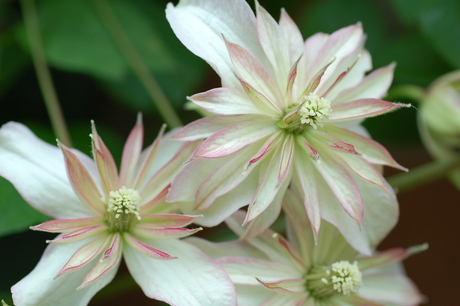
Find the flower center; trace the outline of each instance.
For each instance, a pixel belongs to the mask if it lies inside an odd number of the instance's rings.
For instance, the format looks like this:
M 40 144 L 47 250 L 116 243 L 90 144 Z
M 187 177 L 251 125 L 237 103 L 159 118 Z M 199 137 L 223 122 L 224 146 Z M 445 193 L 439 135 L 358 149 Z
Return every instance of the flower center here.
M 119 232 L 128 230 L 136 221 L 141 219 L 139 212 L 139 204 L 141 199 L 137 190 L 132 189 L 128 189 L 124 186 L 117 191 L 110 191 L 109 195 L 110 197 L 107 202 L 103 197 L 102 199 L 106 204 L 107 209 L 106 216 L 106 223 L 111 231 Z
M 362 274 L 359 269 L 358 265 L 356 261 L 352 264 L 348 261 L 341 261 L 333 263 L 331 266 L 314 266 L 305 277 L 306 281 L 306 288 L 313 297 L 318 298 L 324 298 L 336 294 L 349 295 L 350 293 L 358 291 L 362 284 Z
M 303 103 L 293 105 L 293 106 L 278 124 L 278 126 L 292 133 L 298 133 L 311 126 L 315 129 L 319 127 L 323 127 L 324 123 L 328 121 L 330 113 L 332 110 L 330 101 L 324 98 L 318 96 L 312 93 L 307 94 Z

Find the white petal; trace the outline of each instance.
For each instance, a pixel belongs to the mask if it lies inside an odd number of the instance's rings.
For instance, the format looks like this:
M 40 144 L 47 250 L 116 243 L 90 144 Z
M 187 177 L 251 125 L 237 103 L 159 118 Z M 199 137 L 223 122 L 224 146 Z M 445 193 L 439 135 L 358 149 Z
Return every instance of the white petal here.
M 222 35 L 228 40 L 242 46 L 250 51 L 259 59 L 263 58 L 264 54 L 258 42 L 255 17 L 249 5 L 243 0 L 228 0 L 224 1 L 202 0 L 182 0 L 175 8 L 172 4 L 168 4 L 166 11 L 166 16 L 175 34 L 188 49 L 198 56 L 204 59 L 214 68 L 221 78 L 224 87 L 236 88 L 240 88 L 239 82 L 232 72 L 232 65 Z
M 197 247 L 208 255 L 214 258 L 222 257 L 227 256 L 241 256 L 261 259 L 264 260 L 268 260 L 267 256 L 256 248 L 251 245 L 247 242 L 243 240 L 234 240 L 216 243 L 200 238 L 192 236 L 183 240 Z
M 148 257 L 138 252 L 131 247 L 127 247 L 123 250 L 127 266 L 133 277 L 148 297 L 167 302 L 173 305 L 220 305 L 225 306 L 236 305 L 236 298 L 233 285 L 221 266 L 216 263 L 196 247 L 185 242 L 173 239 L 168 239 L 156 240 L 155 239 L 142 241 L 150 246 L 177 257 L 179 259 L 167 260 L 159 260 Z
M 355 179 L 360 191 L 363 200 L 364 208 L 364 216 L 361 223 L 361 229 L 353 219 L 349 217 L 341 207 L 337 200 L 333 198 L 331 192 L 324 188 L 320 189 L 321 199 L 322 199 L 321 212 L 322 217 L 337 227 L 347 241 L 359 252 L 366 255 L 372 255 L 372 251 L 390 231 L 395 225 L 398 219 L 399 212 L 397 200 L 390 194 L 373 185 L 359 179 Z M 321 188 L 323 184 L 317 185 Z
M 238 306 L 249 306 L 260 305 L 266 300 L 273 296 L 273 295 L 277 293 L 259 284 L 254 286 L 246 285 L 235 285 L 238 301 Z
M 197 219 L 193 222 L 199 225 L 209 227 L 216 226 L 222 222 L 238 209 L 249 204 L 258 185 L 258 171 L 252 171 L 252 173 L 239 185 L 231 191 L 217 198 L 209 208 L 202 210 L 194 210 L 194 202 L 188 202 L 179 203 L 183 213 L 197 215 L 201 214 L 204 216 Z
M 363 285 L 358 292 L 358 295 L 369 300 L 381 303 L 385 305 L 390 304 L 405 306 L 412 306 L 419 305 L 422 301 L 421 294 L 413 283 L 404 273 L 402 267 L 398 262 L 381 268 L 367 270 L 363 274 Z
M 44 142 L 36 137 L 28 128 L 21 124 L 13 122 L 4 125 L 0 130 L 0 175 L 6 178 L 12 183 L 27 202 L 38 210 L 57 219 L 62 219 L 92 217 L 95 216 L 88 208 L 79 201 L 72 188 L 68 179 L 64 161 L 63 155 L 60 149 Z
M 88 287 L 78 290 L 76 289 L 82 282 L 85 276 L 94 265 L 91 263 L 74 272 L 63 275 L 55 279 L 54 278 L 69 259 L 77 250 L 77 249 L 90 241 L 89 239 L 82 241 L 63 245 L 51 244 L 48 246 L 39 262 L 32 272 L 11 288 L 15 305 L 26 306 L 46 306 L 50 305 L 57 306 L 66 306 L 70 305 L 81 306 L 87 305 L 89 301 L 96 293 L 113 279 L 116 273 L 117 269 L 112 270 Z

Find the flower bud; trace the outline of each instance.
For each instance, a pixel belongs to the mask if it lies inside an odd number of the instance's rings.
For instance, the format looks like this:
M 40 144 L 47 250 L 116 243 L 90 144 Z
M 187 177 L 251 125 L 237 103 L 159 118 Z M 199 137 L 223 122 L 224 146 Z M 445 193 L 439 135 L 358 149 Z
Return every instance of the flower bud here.
M 422 139 L 427 149 L 432 156 L 437 159 L 444 160 L 452 158 L 460 154 L 460 71 L 455 71 L 439 78 L 432 83 L 428 89 L 422 101 L 423 102 L 420 108 L 420 113 L 419 128 Z M 450 173 L 450 177 L 453 183 L 460 189 L 460 167 Z

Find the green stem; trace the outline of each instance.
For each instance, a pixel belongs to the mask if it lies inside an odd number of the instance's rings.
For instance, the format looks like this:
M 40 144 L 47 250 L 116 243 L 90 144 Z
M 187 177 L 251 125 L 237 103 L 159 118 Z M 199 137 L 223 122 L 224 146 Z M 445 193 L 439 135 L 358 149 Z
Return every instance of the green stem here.
M 460 154 L 454 158 L 447 160 L 438 160 L 415 168 L 410 170 L 410 172 L 398 174 L 393 176 L 388 179 L 389 184 L 399 192 L 403 192 L 412 189 L 439 179 L 443 177 L 451 171 L 456 168 L 460 167 Z
M 398 86 L 392 87 L 389 91 L 385 99 L 391 101 L 403 99 L 410 99 L 417 102 L 422 102 L 423 97 L 425 94 L 425 90 L 422 88 L 418 86 L 412 85 L 400 85 Z
M 166 96 L 157 82 L 130 41 L 129 38 L 107 0 L 93 0 L 94 3 L 100 15 L 114 39 L 128 63 L 143 85 L 152 99 L 161 115 L 170 128 L 174 128 L 183 125 L 180 119 L 169 102 Z
M 67 127 L 59 104 L 56 92 L 54 88 L 50 72 L 46 60 L 44 49 L 42 43 L 38 17 L 34 3 L 34 0 L 22 0 L 20 1 L 22 8 L 24 21 L 29 37 L 32 60 L 33 62 L 39 84 L 52 125 L 54 131 L 61 142 L 68 146 L 72 146 Z

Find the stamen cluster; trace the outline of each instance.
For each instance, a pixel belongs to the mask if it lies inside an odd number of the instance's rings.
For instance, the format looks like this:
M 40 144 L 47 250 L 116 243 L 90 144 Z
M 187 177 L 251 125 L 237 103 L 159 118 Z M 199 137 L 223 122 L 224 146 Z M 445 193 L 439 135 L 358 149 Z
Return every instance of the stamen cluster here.
M 312 296 L 319 298 L 324 298 L 339 293 L 346 295 L 358 291 L 362 284 L 362 274 L 359 269 L 358 265 L 356 261 L 352 264 L 348 261 L 341 261 L 333 263 L 331 266 L 314 266 L 305 277 L 306 281 L 306 287 Z
M 123 231 L 129 229 L 135 220 L 140 220 L 141 218 L 139 214 L 139 204 L 141 199 L 137 190 L 127 188 L 124 186 L 117 191 L 110 191 L 109 195 L 110 197 L 107 202 L 107 210 L 106 221 L 110 228 L 115 231 Z
M 306 98 L 306 100 L 303 104 L 299 111 L 300 119 L 301 124 L 310 124 L 316 130 L 318 126 L 322 127 L 329 117 L 331 110 L 331 105 L 330 101 L 326 99 L 321 97 L 321 98 L 311 92 Z

